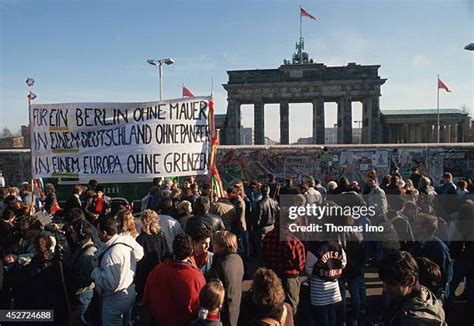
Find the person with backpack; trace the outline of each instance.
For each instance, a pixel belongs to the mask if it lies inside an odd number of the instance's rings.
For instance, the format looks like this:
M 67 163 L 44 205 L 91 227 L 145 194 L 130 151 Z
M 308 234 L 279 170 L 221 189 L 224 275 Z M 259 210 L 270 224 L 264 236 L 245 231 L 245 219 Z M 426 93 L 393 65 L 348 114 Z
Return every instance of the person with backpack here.
M 102 326 L 113 325 L 132 325 L 132 307 L 136 296 L 135 287 L 133 283 L 137 263 L 144 255 L 143 248 L 129 235 L 118 235 L 117 224 L 113 217 L 102 219 L 99 223 L 99 236 L 102 242 L 105 242 L 105 246 L 99 249 L 96 253 L 98 257 L 98 265 L 91 274 L 91 278 L 94 280 L 96 292 L 100 296 L 102 305 L 101 312 Z
M 310 299 L 313 312 L 318 325 L 336 326 L 336 303 L 342 301 L 338 280 L 341 276 L 342 272 L 346 265 L 347 261 L 345 252 L 342 247 L 338 242 L 331 240 L 325 240 L 312 243 L 308 249 L 305 267 L 306 272 L 309 276 L 310 282 Z

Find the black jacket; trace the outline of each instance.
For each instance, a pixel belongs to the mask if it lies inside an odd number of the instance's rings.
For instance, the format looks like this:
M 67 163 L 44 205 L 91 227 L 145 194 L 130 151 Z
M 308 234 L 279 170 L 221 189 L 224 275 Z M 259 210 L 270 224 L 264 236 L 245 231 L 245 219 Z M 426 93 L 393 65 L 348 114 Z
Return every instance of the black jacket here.
M 274 224 L 278 218 L 279 210 L 278 202 L 275 200 L 265 195 L 257 204 L 256 211 L 256 227 L 262 227 L 269 226 Z
M 198 230 L 202 230 L 206 229 L 212 232 L 221 231 L 226 229 L 222 220 L 219 216 L 212 214 L 208 213 L 204 215 L 196 215 L 188 220 L 186 226 L 185 232 L 190 235 Z

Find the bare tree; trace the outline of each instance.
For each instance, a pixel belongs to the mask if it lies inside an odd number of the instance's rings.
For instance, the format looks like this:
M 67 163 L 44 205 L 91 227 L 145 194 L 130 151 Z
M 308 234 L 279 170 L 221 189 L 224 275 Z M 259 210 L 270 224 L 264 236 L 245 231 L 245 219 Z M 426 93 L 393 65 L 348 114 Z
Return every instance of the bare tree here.
M 4 127 L 2 130 L 0 137 L 3 138 L 12 137 L 13 135 L 9 128 L 8 127 Z

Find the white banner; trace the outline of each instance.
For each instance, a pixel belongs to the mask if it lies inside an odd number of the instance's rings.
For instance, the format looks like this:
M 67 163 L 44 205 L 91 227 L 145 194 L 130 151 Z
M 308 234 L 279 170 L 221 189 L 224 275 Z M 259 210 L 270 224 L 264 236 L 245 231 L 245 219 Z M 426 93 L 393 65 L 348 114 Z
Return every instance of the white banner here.
M 32 160 L 32 173 L 34 178 L 71 177 L 83 180 L 94 179 L 101 181 L 117 182 L 150 181 L 153 177 L 180 176 L 203 174 L 208 173 L 208 161 L 210 133 L 208 123 L 210 97 L 196 97 L 156 102 L 134 103 L 78 103 L 56 104 L 33 104 L 30 109 Z

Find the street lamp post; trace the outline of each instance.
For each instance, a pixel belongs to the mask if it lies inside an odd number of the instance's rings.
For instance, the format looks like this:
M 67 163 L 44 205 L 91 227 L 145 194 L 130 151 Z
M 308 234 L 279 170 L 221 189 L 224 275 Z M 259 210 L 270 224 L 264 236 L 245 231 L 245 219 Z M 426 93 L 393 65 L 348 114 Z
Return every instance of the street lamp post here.
M 167 65 L 170 65 L 174 63 L 175 61 L 171 58 L 164 58 L 160 59 L 151 59 L 147 60 L 148 63 L 155 66 L 158 66 L 159 70 L 159 96 L 160 102 L 162 99 L 162 92 L 163 94 L 162 87 L 162 67 L 163 63 Z

